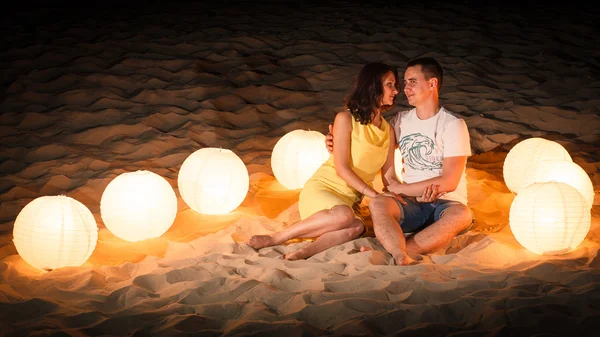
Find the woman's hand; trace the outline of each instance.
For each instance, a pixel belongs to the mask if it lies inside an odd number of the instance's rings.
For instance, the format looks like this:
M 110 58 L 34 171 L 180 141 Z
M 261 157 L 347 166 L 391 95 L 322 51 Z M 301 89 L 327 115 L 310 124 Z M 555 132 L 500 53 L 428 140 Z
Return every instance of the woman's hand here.
M 439 185 L 436 185 L 430 184 L 423 190 L 423 194 L 419 197 L 416 198 L 416 201 L 421 202 L 432 202 L 436 200 L 445 194 L 445 192 L 440 193 L 439 190 Z

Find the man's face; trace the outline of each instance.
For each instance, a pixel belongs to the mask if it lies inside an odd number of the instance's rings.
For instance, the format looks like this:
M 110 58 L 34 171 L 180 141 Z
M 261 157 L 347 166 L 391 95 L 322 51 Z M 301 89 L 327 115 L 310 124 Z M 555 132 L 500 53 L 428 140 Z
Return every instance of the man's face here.
M 431 80 L 426 80 L 424 74 L 421 69 L 421 65 L 418 65 L 407 68 L 404 75 L 404 92 L 408 100 L 408 103 L 413 106 L 418 106 L 423 103 L 433 94 L 433 90 L 431 90 Z

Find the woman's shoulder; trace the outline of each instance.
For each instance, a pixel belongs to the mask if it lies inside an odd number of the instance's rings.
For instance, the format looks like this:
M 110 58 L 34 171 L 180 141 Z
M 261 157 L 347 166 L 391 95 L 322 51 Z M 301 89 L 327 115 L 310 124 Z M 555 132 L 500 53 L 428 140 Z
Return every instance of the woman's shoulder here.
M 337 113 L 335 119 L 336 123 L 338 121 L 346 122 L 350 123 L 351 122 L 353 117 L 352 116 L 350 112 L 351 111 L 345 110 Z

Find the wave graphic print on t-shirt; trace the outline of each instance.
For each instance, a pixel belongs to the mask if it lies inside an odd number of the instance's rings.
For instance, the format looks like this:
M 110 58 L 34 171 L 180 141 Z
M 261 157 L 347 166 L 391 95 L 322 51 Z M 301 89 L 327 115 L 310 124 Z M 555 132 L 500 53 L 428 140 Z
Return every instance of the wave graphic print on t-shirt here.
M 408 135 L 400 139 L 399 146 L 404 159 L 404 165 L 410 167 L 415 170 L 437 170 L 441 169 L 442 165 L 441 161 L 433 161 L 426 157 L 431 154 L 435 146 L 432 139 L 419 133 Z

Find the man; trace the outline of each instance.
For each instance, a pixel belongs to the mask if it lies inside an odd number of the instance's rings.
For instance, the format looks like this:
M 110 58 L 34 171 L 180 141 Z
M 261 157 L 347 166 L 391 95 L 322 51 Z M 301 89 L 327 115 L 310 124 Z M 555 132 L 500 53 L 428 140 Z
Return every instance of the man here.
M 404 198 L 394 198 L 381 194 L 370 200 L 369 206 L 376 236 L 386 250 L 391 254 L 398 265 L 406 265 L 415 263 L 414 257 L 446 247 L 455 236 L 469 229 L 473 222 L 472 212 L 467 206 L 466 166 L 467 158 L 471 153 L 469 133 L 465 121 L 439 105 L 439 92 L 443 78 L 443 71 L 439 63 L 431 58 L 419 58 L 408 62 L 404 77 L 404 93 L 413 109 L 399 112 L 391 121 L 404 161 L 403 184 L 393 177 L 388 177 L 389 184 L 386 189 Z M 329 151 L 333 150 L 333 136 L 328 134 L 326 140 Z M 406 240 L 403 233 L 416 233 Z

